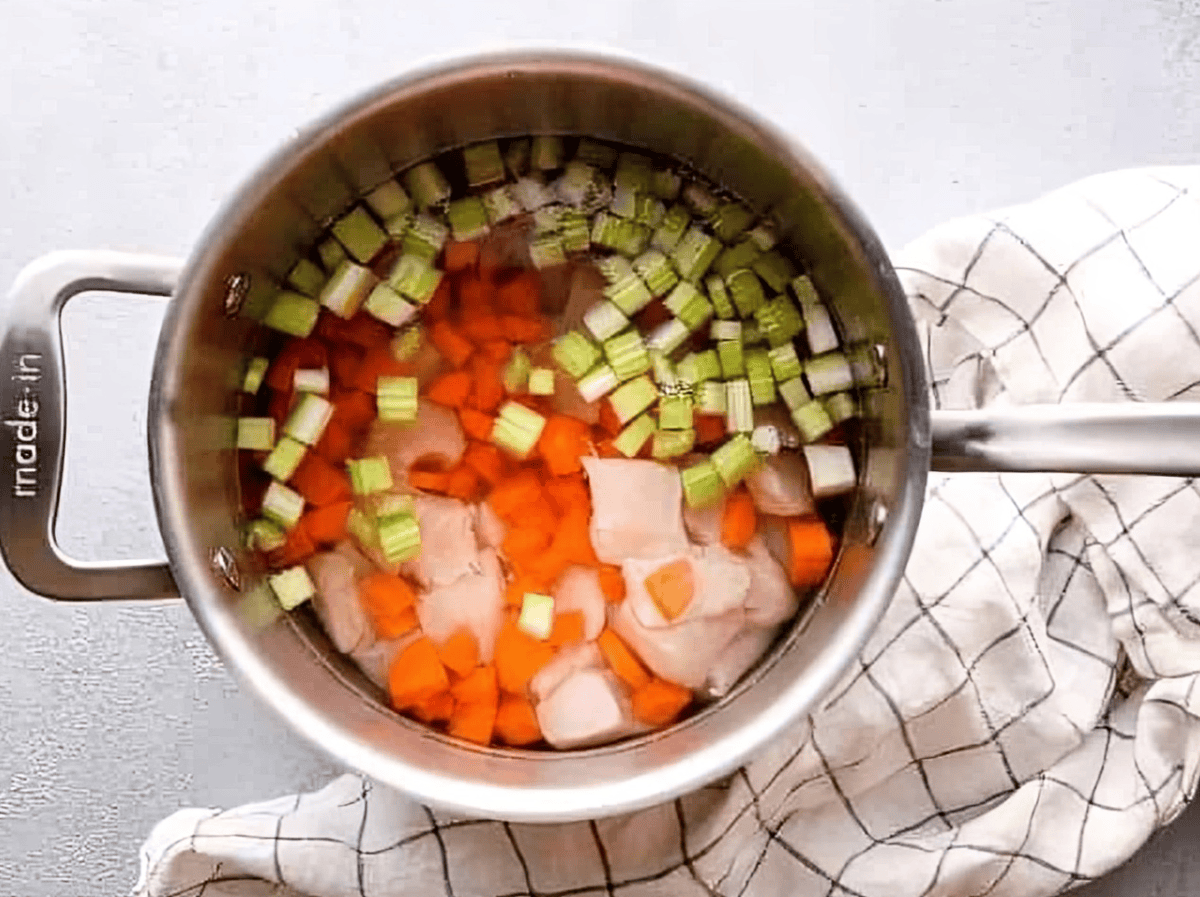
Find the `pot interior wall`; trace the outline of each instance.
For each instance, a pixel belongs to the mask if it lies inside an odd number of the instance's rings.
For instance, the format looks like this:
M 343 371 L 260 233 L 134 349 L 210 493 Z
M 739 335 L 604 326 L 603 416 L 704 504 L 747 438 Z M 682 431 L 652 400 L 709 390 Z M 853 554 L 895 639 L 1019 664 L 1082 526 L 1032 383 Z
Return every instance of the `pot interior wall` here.
M 177 578 L 196 615 L 231 668 L 306 735 L 345 762 L 432 803 L 509 818 L 556 819 L 630 808 L 670 796 L 727 770 L 786 720 L 811 707 L 856 651 L 885 604 L 907 549 L 923 478 L 924 397 L 919 374 L 899 363 L 896 345 L 912 338 L 899 291 L 881 250 L 852 209 L 799 150 L 728 106 L 666 76 L 597 59 L 540 55 L 491 59 L 395 83 L 299 134 L 254 176 L 216 220 L 192 260 L 164 327 L 152 402 L 152 451 L 161 522 Z M 252 300 L 273 290 L 301 253 L 353 199 L 409 164 L 474 140 L 539 133 L 584 134 L 638 147 L 685 162 L 776 220 L 827 298 L 832 297 L 844 337 L 887 346 L 888 386 L 865 397 L 864 440 L 857 447 L 863 486 L 847 521 L 838 569 L 823 600 L 747 683 L 718 705 L 664 735 L 590 752 L 535 755 L 463 747 L 392 714 L 356 669 L 335 655 L 322 633 L 302 614 L 271 621 L 261 616 L 261 568 L 239 546 L 240 505 L 231 445 L 239 374 L 260 339 L 255 326 L 224 314 L 227 278 L 248 273 Z M 224 546 L 234 551 L 241 574 L 241 591 L 235 591 L 210 569 L 210 552 Z M 891 518 L 878 532 L 884 510 Z

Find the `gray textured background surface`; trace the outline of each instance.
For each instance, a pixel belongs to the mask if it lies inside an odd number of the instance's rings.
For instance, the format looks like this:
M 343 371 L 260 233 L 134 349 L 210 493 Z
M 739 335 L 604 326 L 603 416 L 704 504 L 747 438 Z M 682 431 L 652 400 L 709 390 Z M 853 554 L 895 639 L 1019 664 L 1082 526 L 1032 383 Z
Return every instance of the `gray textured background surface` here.
M 434 56 L 519 43 L 581 43 L 618 48 L 696 76 L 752 105 L 803 140 L 832 169 L 894 248 L 944 218 L 1029 198 L 1075 178 L 1118 167 L 1200 160 L 1200 2 L 1192 0 L 852 0 L 795 5 L 761 0 L 615 0 L 578 4 L 515 0 L 502 3 L 240 2 L 4 0 L 0 87 L 0 290 L 34 257 L 51 249 L 102 247 L 184 254 L 224 195 L 289 129 L 357 89 Z M 0 569 L 0 897 L 126 893 L 135 875 L 137 846 L 154 821 L 181 805 L 229 805 L 314 786 L 338 771 L 261 712 L 226 675 L 183 606 L 58 607 L 32 597 Z M 145 472 L 145 392 L 161 309 L 155 302 L 83 297 L 66 314 L 71 415 L 61 540 L 79 558 L 161 556 Z M 1200 891 L 1200 860 L 1189 859 L 1200 825 L 1195 809 L 1116 875 L 1088 889 L 1089 895 L 1183 895 Z

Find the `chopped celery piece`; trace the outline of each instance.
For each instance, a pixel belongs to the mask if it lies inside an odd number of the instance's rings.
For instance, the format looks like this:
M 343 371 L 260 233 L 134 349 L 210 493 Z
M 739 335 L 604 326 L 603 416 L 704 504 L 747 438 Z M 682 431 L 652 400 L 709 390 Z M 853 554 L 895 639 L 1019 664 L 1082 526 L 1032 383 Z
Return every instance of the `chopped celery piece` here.
M 581 332 L 571 330 L 555 341 L 552 351 L 554 359 L 569 376 L 576 379 L 583 376 L 600 359 L 601 350 Z
M 299 402 L 288 417 L 284 426 L 284 433 L 305 444 L 312 445 L 319 440 L 333 413 L 333 407 L 330 402 L 321 396 L 307 392 L 301 396 Z
M 318 254 L 322 267 L 329 272 L 333 271 L 348 257 L 345 250 L 335 238 L 329 237 L 320 243 L 317 248 Z
M 394 327 L 399 327 L 411 320 L 417 312 L 417 308 L 406 300 L 386 283 L 378 283 L 367 298 L 363 307 L 370 314 Z
M 638 211 L 638 195 L 636 190 L 618 184 L 614 186 L 612 199 L 609 205 L 609 210 L 619 217 L 636 220 Z
M 418 257 L 432 263 L 444 245 L 449 235 L 449 227 L 441 221 L 425 213 L 421 213 L 412 219 L 402 238 L 401 249 L 403 254 Z
M 633 219 L 651 229 L 656 228 L 664 219 L 666 212 L 666 206 L 657 198 L 643 194 L 635 195 L 633 214 Z
M 761 253 L 751 266 L 755 273 L 775 292 L 783 292 L 787 285 L 796 275 L 795 268 L 787 258 L 774 250 Z
M 874 387 L 883 384 L 885 371 L 882 360 L 870 345 L 864 343 L 853 348 L 848 357 L 854 379 L 856 384 L 863 387 Z
M 613 371 L 607 364 L 601 363 L 583 377 L 577 380 L 577 389 L 583 399 L 588 402 L 596 401 L 616 388 L 620 382 Z
M 761 331 L 773 347 L 785 346 L 804 329 L 804 323 L 799 310 L 786 294 L 780 294 L 757 309 L 755 313 L 755 319 Z
M 754 428 L 751 435 L 751 442 L 756 451 L 761 454 L 768 455 L 778 454 L 782 447 L 782 440 L 779 429 L 772 425 L 759 425 Z
M 330 388 L 330 375 L 327 367 L 319 368 L 299 368 L 294 372 L 293 381 L 293 388 L 298 393 L 314 393 L 320 395 L 328 395 Z
M 674 365 L 663 351 L 653 347 L 650 351 L 651 367 L 653 378 L 661 391 L 672 389 L 678 385 L 678 379 Z
M 839 353 L 834 352 L 807 359 L 804 366 L 804 372 L 809 388 L 814 396 L 849 390 L 854 386 L 854 380 L 850 366 L 845 357 Z
M 346 259 L 337 269 L 325 285 L 320 294 L 319 303 L 341 318 L 351 318 L 357 312 L 378 280 L 370 269 Z
M 646 248 L 651 232 L 645 225 L 604 212 L 600 212 L 594 218 L 590 238 L 591 242 L 631 257 L 638 255 Z
M 856 478 L 854 462 L 850 450 L 844 445 L 823 445 L 805 445 L 802 450 L 808 470 L 813 496 L 819 499 L 851 491 L 856 486 Z
M 247 528 L 245 540 L 247 547 L 270 553 L 286 545 L 287 538 L 285 531 L 275 523 L 265 518 L 260 518 L 250 522 Z
M 426 209 L 442 203 L 449 198 L 451 191 L 450 185 L 436 164 L 432 162 L 426 162 L 417 165 L 408 170 L 404 176 L 405 186 L 419 208 Z
M 660 251 L 656 249 L 650 249 L 638 256 L 633 262 L 633 267 L 653 296 L 657 297 L 666 295 L 679 281 L 678 275 L 672 267 L 668 258 Z
M 464 147 L 461 151 L 468 184 L 472 188 L 504 180 L 505 176 L 504 163 L 499 150 L 498 142 L 493 139 Z
M 775 380 L 781 383 L 799 377 L 802 371 L 800 362 L 793 345 L 789 342 L 771 349 L 768 353 L 771 370 Z
M 681 190 L 683 181 L 679 173 L 670 169 L 661 169 L 654 172 L 652 183 L 650 189 L 653 194 L 666 201 L 672 201 L 678 196 Z
M 537 442 L 545 425 L 545 418 L 540 414 L 515 401 L 509 401 L 502 407 L 495 421 L 491 435 L 491 441 L 520 459 L 526 458 Z
M 651 161 L 647 156 L 625 151 L 618 155 L 614 181 L 615 187 L 646 193 L 652 190 L 654 175 L 654 169 Z
M 822 437 L 833 428 L 833 423 L 820 400 L 815 399 L 792 410 L 792 418 L 803 439 L 807 442 L 811 443 Z
M 413 325 L 392 338 L 390 349 L 393 357 L 400 361 L 408 361 L 415 357 L 422 344 L 422 331 L 420 325 Z
M 431 299 L 442 279 L 443 273 L 418 256 L 405 254 L 397 259 L 388 276 L 388 284 L 401 295 L 419 304 L 424 304 Z
M 413 515 L 415 511 L 415 501 L 412 495 L 389 492 L 373 493 L 367 497 L 367 504 L 371 514 L 375 520 L 381 520 L 389 516 L 402 515 Z
M 410 197 L 396 181 L 388 179 L 369 192 L 365 198 L 367 204 L 381 220 L 387 221 L 408 211 L 412 204 Z
M 718 205 L 719 201 L 715 195 L 704 185 L 697 181 L 688 181 L 682 188 L 682 199 L 694 213 L 701 217 L 706 218 L 712 215 Z
M 377 380 L 376 399 L 377 410 L 379 419 L 385 421 L 415 421 L 417 417 L 418 379 L 413 377 L 379 376 Z
M 257 356 L 249 361 L 242 383 L 242 391 L 252 395 L 258 393 L 270 363 L 268 358 Z
M 278 481 L 285 482 L 293 476 L 308 450 L 304 444 L 289 437 L 283 437 L 263 462 L 262 469 Z
M 710 328 L 710 338 L 715 341 L 731 341 L 742 342 L 742 325 L 740 321 L 719 320 L 712 321 Z
M 314 597 L 316 593 L 314 585 L 307 571 L 303 565 L 296 565 L 268 577 L 268 582 L 280 605 L 286 611 L 292 610 Z
M 586 327 L 597 340 L 604 341 L 629 326 L 629 320 L 623 312 L 611 301 L 604 301 L 594 305 L 584 314 L 583 321 Z
M 713 311 L 712 307 L 699 290 L 690 281 L 680 281 L 665 299 L 663 304 L 691 331 L 695 331 L 711 318 Z
M 710 221 L 716 236 L 724 243 L 729 243 L 746 230 L 753 218 L 753 213 L 741 203 L 730 201 L 719 204 L 710 217 Z
M 454 240 L 467 241 L 477 239 L 489 231 L 487 208 L 479 197 L 470 196 L 450 201 L 446 214 Z
M 482 201 L 487 214 L 488 221 L 494 224 L 509 220 L 521 214 L 523 210 L 523 205 L 516 197 L 512 187 L 504 184 L 489 191 L 482 196 Z
M 316 297 L 319 293 L 326 280 L 326 275 L 315 263 L 306 258 L 300 258 L 287 275 L 287 281 L 296 291 L 311 297 Z
M 656 430 L 652 436 L 652 446 L 651 453 L 653 458 L 663 460 L 682 456 L 691 452 L 695 444 L 695 430 L 689 429 Z
M 296 292 L 284 291 L 277 294 L 263 320 L 264 326 L 298 337 L 306 337 L 310 335 L 316 324 L 320 309 L 319 303 Z
M 858 415 L 857 403 L 851 394 L 844 392 L 840 392 L 826 397 L 823 404 L 828 415 L 834 424 L 839 424 Z
M 765 303 L 765 297 L 760 280 L 753 271 L 744 268 L 733 272 L 726 277 L 726 286 L 740 316 L 745 318 L 750 316 Z
M 595 266 L 609 285 L 615 285 L 634 275 L 635 271 L 633 263 L 626 257 L 619 255 L 603 256 L 595 262 Z
M 591 231 L 586 212 L 575 209 L 564 209 L 559 218 L 559 238 L 565 252 L 582 252 L 588 250 L 591 244 Z
M 802 379 L 798 376 L 785 381 L 780 381 L 778 388 L 778 393 L 790 410 L 794 411 L 803 405 L 811 401 L 812 397 Z
M 236 447 L 240 450 L 267 451 L 271 450 L 275 442 L 275 420 L 270 417 L 241 417 L 237 419 L 236 438 Z
M 611 146 L 586 137 L 580 139 L 574 158 L 578 161 L 604 169 L 612 168 L 617 158 L 617 150 Z
M 528 390 L 530 394 L 544 396 L 553 395 L 555 391 L 555 381 L 554 370 L 547 368 L 534 368 L 529 372 L 528 381 Z
M 684 395 L 667 395 L 660 399 L 658 410 L 658 426 L 664 430 L 687 430 L 693 427 L 693 404 L 690 396 Z
M 376 527 L 379 546 L 386 561 L 393 564 L 405 562 L 419 555 L 421 550 L 421 536 L 418 522 L 412 514 L 395 514 L 379 520 Z
M 677 318 L 672 318 L 655 327 L 647 337 L 646 342 L 651 349 L 667 354 L 674 351 L 688 339 L 690 332 L 687 326 Z
M 818 302 L 806 302 L 801 306 L 806 327 L 806 337 L 811 351 L 815 354 L 819 354 L 836 350 L 839 346 L 839 341 L 828 310 L 824 305 Z
M 612 370 L 621 381 L 629 380 L 650 370 L 651 364 L 649 354 L 640 334 L 636 329 L 630 329 L 605 341 L 603 347 L 605 355 Z
M 763 221 L 758 224 L 747 233 L 747 237 L 755 244 L 757 248 L 764 252 L 773 249 L 778 242 L 778 237 L 774 225 L 767 221 Z
M 715 464 L 710 460 L 705 460 L 681 470 L 680 474 L 685 501 L 691 508 L 704 508 L 715 504 L 721 499 L 724 490 L 721 477 Z
M 589 214 L 596 212 L 608 205 L 611 198 L 611 189 L 593 166 L 580 161 L 571 161 L 566 167 L 563 174 L 555 184 L 555 191 L 561 201 Z
M 390 467 L 387 457 L 381 455 L 371 457 L 349 460 L 346 465 L 351 482 L 352 491 L 357 495 L 367 495 L 392 489 L 394 484 Z
M 388 236 L 377 224 L 365 209 L 357 205 L 332 225 L 332 234 L 343 245 L 350 256 L 362 264 L 369 262 L 383 247 L 387 242 Z
M 523 597 L 521 607 L 517 621 L 517 628 L 531 637 L 543 641 L 549 638 L 553 628 L 554 616 L 554 599 L 549 595 L 530 592 L 526 592 Z
M 716 468 L 721 479 L 727 487 L 732 488 L 756 467 L 759 462 L 759 458 L 748 435 L 740 431 L 724 443 L 712 453 L 711 459 Z
M 537 177 L 527 176 L 518 179 L 510 190 L 523 209 L 528 212 L 533 212 L 553 203 L 555 198 L 553 191 L 541 180 Z
M 397 214 L 386 219 L 384 223 L 384 229 L 393 239 L 402 240 L 412 226 L 416 217 L 411 210 Z
M 685 280 L 696 282 L 702 278 L 721 250 L 720 242 L 697 226 L 691 226 L 671 252 L 671 258 L 681 277 Z
M 267 518 L 282 526 L 285 530 L 289 530 L 296 525 L 303 511 L 305 500 L 300 494 L 278 481 L 272 481 L 265 492 L 262 502 L 262 514 Z
M 642 414 L 629 423 L 613 441 L 613 447 L 627 457 L 632 458 L 638 454 L 649 438 L 655 433 L 656 426 L 651 414 Z
M 506 391 L 511 394 L 522 392 L 527 389 L 532 365 L 530 358 L 522 346 L 516 346 L 513 351 L 502 373 L 502 381 Z
M 709 299 L 713 306 L 717 317 L 723 319 L 732 319 L 736 317 L 736 313 L 726 287 L 723 277 L 718 274 L 712 274 L 705 278 L 704 283 Z
M 691 222 L 690 216 L 685 208 L 680 205 L 675 205 L 666 211 L 663 219 L 653 233 L 651 240 L 651 245 L 665 253 L 672 252 L 677 246 L 687 230 Z
M 815 286 L 807 275 L 798 275 L 791 281 L 790 285 L 798 303 L 802 306 L 809 303 L 819 304 L 821 300 L 816 290 Z
M 750 239 L 745 239 L 723 250 L 713 264 L 714 271 L 724 277 L 741 268 L 749 268 L 762 253 Z
M 620 422 L 625 425 L 648 408 L 658 399 L 659 395 L 657 388 L 649 377 L 643 374 L 635 379 L 628 381 L 616 389 L 609 398 L 612 408 Z
M 717 343 L 717 351 L 722 370 L 722 375 L 726 378 L 730 378 L 743 376 L 745 372 L 743 345 L 740 340 L 722 340 Z
M 696 395 L 696 405 L 699 413 L 724 415 L 727 411 L 726 388 L 724 382 L 712 381 L 705 381 L 699 385 Z
M 531 164 L 534 169 L 540 171 L 547 171 L 556 169 L 562 166 L 562 142 L 559 136 L 538 135 L 533 138 L 531 149 Z
M 750 432 L 753 428 L 753 406 L 751 388 L 749 383 L 746 379 L 738 378 L 725 382 L 726 398 L 726 427 L 729 432 Z
M 708 349 L 697 353 L 690 353 L 681 360 L 678 366 L 678 370 L 681 378 L 694 385 L 699 384 L 705 381 L 719 379 L 722 375 L 720 361 L 715 350 Z
M 745 345 L 749 345 L 760 344 L 765 341 L 765 337 L 755 320 L 751 319 L 743 322 L 742 335 L 742 340 Z
M 604 295 L 627 316 L 635 314 L 651 302 L 653 298 L 650 291 L 640 277 L 631 270 L 627 276 L 605 288 Z
M 278 293 L 277 287 L 267 278 L 251 278 L 239 311 L 239 316 L 261 324 Z
M 519 177 L 529 170 L 531 154 L 531 141 L 527 138 L 521 138 L 510 141 L 503 155 L 504 164 L 506 168 L 513 177 Z
M 358 507 L 350 509 L 347 519 L 347 532 L 365 548 L 377 547 L 379 543 L 379 535 L 373 520 Z
M 540 270 L 565 264 L 566 258 L 562 241 L 556 236 L 541 236 L 534 239 L 530 245 L 530 256 L 534 266 Z
M 776 400 L 775 382 L 768 350 L 759 348 L 745 351 L 744 360 L 750 392 L 754 405 L 759 406 L 773 404 Z

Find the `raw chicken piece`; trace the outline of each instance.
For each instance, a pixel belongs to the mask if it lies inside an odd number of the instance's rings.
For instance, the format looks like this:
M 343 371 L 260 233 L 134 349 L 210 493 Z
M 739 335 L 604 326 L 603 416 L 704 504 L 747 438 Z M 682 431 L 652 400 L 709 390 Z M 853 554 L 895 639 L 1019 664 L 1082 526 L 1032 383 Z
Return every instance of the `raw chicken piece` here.
M 709 671 L 702 690 L 704 694 L 710 697 L 721 697 L 728 693 L 743 675 L 754 666 L 766 651 L 778 632 L 778 627 L 746 626 L 728 645 L 716 660 L 714 665 Z
M 457 416 L 453 411 L 423 399 L 419 399 L 417 424 L 405 424 L 375 420 L 368 434 L 363 455 L 384 455 L 388 458 L 394 482 L 399 486 L 406 484 L 408 469 L 419 460 L 429 461 L 452 467 L 458 463 L 466 449 L 466 441 Z
M 720 543 L 722 518 L 724 506 L 724 501 L 702 508 L 693 508 L 685 503 L 683 510 L 684 522 L 687 534 L 692 542 L 699 545 L 710 545 Z
M 645 460 L 602 459 L 585 457 L 582 462 L 588 477 L 593 509 L 590 532 L 594 550 L 601 560 L 616 565 L 629 558 L 660 558 L 686 553 L 688 546 L 682 515 L 682 488 L 676 468 Z
M 419 595 L 417 605 L 417 616 L 424 634 L 437 643 L 445 642 L 457 629 L 464 626 L 472 632 L 478 645 L 481 663 L 489 663 L 493 655 L 495 640 L 503 621 L 504 602 L 503 598 L 504 582 L 499 560 L 494 550 L 485 550 L 479 554 L 479 570 L 468 573 L 449 584 Z
M 528 217 L 522 216 L 516 219 L 492 227 L 481 242 L 480 253 L 499 268 L 531 268 L 532 264 L 529 249 L 532 222 Z
M 798 611 L 799 601 L 790 584 L 785 567 L 771 555 L 763 538 L 757 534 L 747 546 L 744 562 L 749 570 L 750 580 L 749 590 L 745 604 L 747 618 L 751 623 L 761 626 L 769 626 L 781 623 L 791 618 Z
M 475 526 L 478 542 L 481 548 L 491 548 L 499 551 L 507 531 L 506 525 L 497 515 L 489 502 L 482 502 L 475 506 Z
M 542 297 L 541 307 L 543 312 L 551 316 L 555 316 L 562 312 L 568 301 L 572 283 L 578 264 L 571 262 L 539 269 L 539 273 L 542 283 Z
M 584 639 L 590 642 L 598 637 L 604 626 L 606 615 L 606 600 L 600 584 L 598 571 L 592 568 L 574 566 L 567 569 L 551 592 L 555 602 L 555 613 L 567 612 L 577 610 L 582 611 L 584 619 Z
M 556 329 L 556 336 L 571 330 L 578 330 L 591 337 L 583 324 L 583 316 L 594 304 L 604 300 L 603 290 L 607 284 L 603 276 L 595 266 L 589 263 L 573 266 L 567 299 Z
M 774 559 L 786 567 L 789 561 L 790 553 L 790 542 L 788 532 L 788 523 L 785 518 L 769 515 L 760 515 L 758 522 L 758 534 Z
M 814 508 L 813 497 L 809 483 L 808 468 L 802 456 L 792 452 L 786 451 L 777 455 L 768 457 L 746 479 L 747 486 L 757 511 L 764 514 L 783 516 L 795 516 L 813 513 Z
M 475 517 L 472 506 L 455 499 L 418 493 L 414 499 L 414 509 L 421 533 L 421 553 L 415 558 L 402 565 L 402 571 L 411 576 L 424 588 L 447 585 L 470 573 L 479 570 L 479 551 L 474 527 Z
M 536 709 L 539 726 L 546 741 L 560 749 L 590 746 L 613 740 L 637 730 L 615 677 L 595 669 L 583 669 L 570 675 L 544 700 L 537 704 Z
M 450 368 L 450 364 L 441 355 L 431 341 L 426 338 L 422 340 L 421 345 L 411 360 L 414 371 L 413 375 L 417 377 L 422 392 L 433 379 Z
M 638 621 L 642 626 L 654 629 L 680 624 L 703 617 L 714 617 L 742 607 L 751 587 L 751 575 L 749 567 L 743 559 L 719 545 L 694 548 L 687 554 L 650 560 L 630 559 L 621 564 L 626 586 L 625 603 L 631 607 Z M 667 621 L 645 587 L 645 578 L 664 566 L 680 559 L 687 559 L 691 564 L 694 587 L 694 597 L 676 620 Z
M 361 647 L 350 653 L 351 657 L 370 681 L 386 692 L 388 688 L 388 676 L 391 665 L 398 653 L 419 637 L 419 632 L 415 629 L 395 639 L 377 641 L 368 647 Z
M 553 659 L 534 676 L 529 685 L 530 693 L 535 702 L 543 701 L 571 675 L 583 669 L 604 670 L 604 659 L 597 646 L 592 641 L 583 644 L 560 649 Z
M 772 426 L 778 431 L 784 444 L 794 446 L 801 445 L 803 441 L 787 407 L 780 402 L 754 408 L 754 426 Z
M 728 646 L 744 626 L 745 613 L 739 608 L 718 616 L 703 617 L 665 627 L 649 628 L 640 623 L 627 598 L 611 615 L 612 628 L 654 673 L 662 678 L 693 689 L 699 689 Z
M 555 390 L 552 400 L 554 410 L 559 413 L 578 418 L 590 425 L 596 424 L 599 420 L 600 404 L 596 402 L 588 402 L 581 396 L 574 380 L 559 371 L 555 378 Z M 557 363 L 552 363 L 553 368 L 557 371 Z
M 314 609 L 326 632 L 339 652 L 348 653 L 360 647 L 367 647 L 374 642 L 374 632 L 359 597 L 356 577 L 370 565 L 347 544 L 336 549 L 316 555 L 308 561 L 307 567 L 312 577 L 316 592 L 313 601 Z M 356 565 L 355 555 L 361 563 Z

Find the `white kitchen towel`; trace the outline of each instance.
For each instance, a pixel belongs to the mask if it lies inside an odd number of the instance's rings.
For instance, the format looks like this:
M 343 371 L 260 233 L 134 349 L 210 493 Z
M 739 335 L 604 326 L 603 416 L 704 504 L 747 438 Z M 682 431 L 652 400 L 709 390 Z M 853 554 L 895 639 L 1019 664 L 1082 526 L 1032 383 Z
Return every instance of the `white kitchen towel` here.
M 733 777 L 681 799 L 625 818 L 556 826 L 517 825 L 449 817 L 355 776 L 343 776 L 321 791 L 228 810 L 182 810 L 159 824 L 145 843 L 136 895 L 182 897 L 447 895 L 451 897 L 569 897 L 663 895 L 1036 897 L 1095 878 L 1129 857 L 1154 830 L 1177 816 L 1195 791 L 1200 759 L 1200 491 L 1191 479 L 1112 476 L 955 474 L 931 476 L 924 515 L 902 587 L 861 657 L 818 713 Z M 1094 177 L 1013 209 L 947 222 L 902 251 L 895 260 L 917 318 L 938 407 L 1060 402 L 1200 399 L 1200 167 L 1126 171 Z

